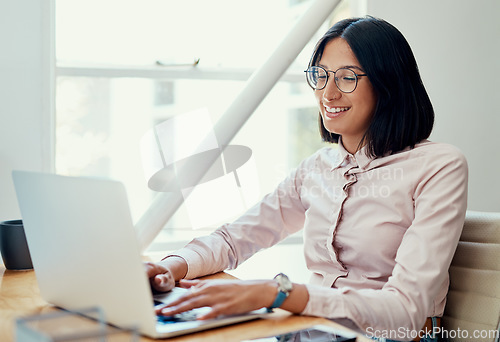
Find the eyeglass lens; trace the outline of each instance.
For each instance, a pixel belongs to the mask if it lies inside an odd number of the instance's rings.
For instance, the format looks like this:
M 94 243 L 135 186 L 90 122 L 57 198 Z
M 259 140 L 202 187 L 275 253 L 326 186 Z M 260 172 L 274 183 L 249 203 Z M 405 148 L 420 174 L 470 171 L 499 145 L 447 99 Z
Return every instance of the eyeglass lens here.
M 341 68 L 336 71 L 332 72 L 336 84 L 339 90 L 346 93 L 354 92 L 357 84 L 357 76 L 351 69 Z M 311 87 L 318 90 L 323 89 L 326 85 L 329 77 L 326 70 L 320 67 L 312 66 L 307 71 L 307 80 Z

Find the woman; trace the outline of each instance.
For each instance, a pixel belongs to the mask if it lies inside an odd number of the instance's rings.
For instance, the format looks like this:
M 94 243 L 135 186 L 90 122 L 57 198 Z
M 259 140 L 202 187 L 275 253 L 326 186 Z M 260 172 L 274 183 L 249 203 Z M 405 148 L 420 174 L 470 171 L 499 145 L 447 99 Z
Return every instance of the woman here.
M 312 274 L 310 284 L 290 284 L 283 274 L 272 280 L 240 281 L 215 281 L 181 280 L 179 285 L 193 289 L 184 298 L 158 310 L 159 314 L 170 315 L 201 306 L 210 306 L 213 310 L 199 319 L 207 319 L 222 314 L 240 313 L 264 307 L 279 307 L 294 313 L 332 318 L 349 318 L 369 335 L 408 341 L 422 336 L 422 329 L 430 317 L 442 317 L 448 286 L 448 269 L 460 236 L 465 215 L 467 190 L 467 165 L 464 157 L 455 147 L 426 140 L 431 133 L 434 117 L 432 105 L 422 83 L 412 51 L 402 34 L 387 22 L 371 17 L 344 20 L 334 25 L 318 42 L 306 73 L 309 85 L 313 88 L 320 112 L 319 122 L 322 139 L 339 145 L 337 149 L 323 148 L 305 160 L 271 193 L 239 219 L 221 227 L 209 236 L 196 239 L 176 253 L 155 264 L 149 263 L 146 268 L 154 289 L 161 291 L 170 290 L 179 279 L 190 279 L 235 267 L 261 249 L 272 246 L 291 234 L 304 228 L 304 252 L 306 263 Z

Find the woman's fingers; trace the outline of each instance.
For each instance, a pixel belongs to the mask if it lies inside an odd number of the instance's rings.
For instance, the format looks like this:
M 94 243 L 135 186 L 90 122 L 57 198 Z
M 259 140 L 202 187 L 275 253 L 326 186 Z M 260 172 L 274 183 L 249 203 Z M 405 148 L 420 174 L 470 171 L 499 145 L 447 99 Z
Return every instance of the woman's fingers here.
M 190 310 L 199 307 L 206 306 L 210 306 L 211 302 L 205 298 L 206 292 L 199 286 L 202 284 L 200 280 L 183 280 L 179 282 L 179 286 L 189 289 L 186 293 L 162 307 L 157 308 L 156 312 L 165 315 L 171 315 Z
M 184 279 L 180 279 L 178 283 L 180 287 L 185 288 L 190 288 L 197 285 L 200 285 L 203 281 L 198 279 L 190 280 Z
M 155 291 L 165 292 L 171 290 L 175 286 L 175 282 L 173 277 L 170 271 L 166 268 L 160 265 L 150 262 L 146 262 L 145 265 L 147 275 L 150 281 L 151 286 Z
M 166 315 L 170 316 L 199 307 L 211 307 L 212 310 L 198 317 L 198 319 L 207 319 L 214 318 L 220 315 L 225 315 L 238 314 L 251 311 L 268 305 L 267 301 L 272 302 L 272 297 L 267 300 L 261 295 L 269 289 L 269 283 L 261 281 L 248 282 L 238 281 L 211 281 L 189 280 L 182 280 L 179 285 L 190 290 L 177 299 L 156 310 L 157 314 Z M 275 286 L 271 285 L 272 296 L 274 296 Z
M 156 275 L 152 281 L 153 288 L 158 291 L 162 292 L 166 292 L 171 290 L 175 285 L 175 283 L 170 273 L 168 272 L 164 274 L 160 274 Z
M 196 297 L 188 299 L 181 301 L 177 301 L 167 304 L 167 306 L 160 308 L 159 313 L 166 316 L 170 316 L 187 311 L 197 308 L 209 306 L 212 306 L 206 303 L 206 298 L 200 297 Z

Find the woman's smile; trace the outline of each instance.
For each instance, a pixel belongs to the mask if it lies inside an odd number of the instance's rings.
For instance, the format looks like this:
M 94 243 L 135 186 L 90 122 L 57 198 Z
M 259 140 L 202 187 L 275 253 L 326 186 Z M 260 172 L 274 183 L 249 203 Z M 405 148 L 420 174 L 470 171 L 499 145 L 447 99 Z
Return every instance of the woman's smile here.
M 325 115 L 326 117 L 331 119 L 336 118 L 347 112 L 350 108 L 351 107 L 329 107 L 325 105 L 324 107 L 325 109 Z

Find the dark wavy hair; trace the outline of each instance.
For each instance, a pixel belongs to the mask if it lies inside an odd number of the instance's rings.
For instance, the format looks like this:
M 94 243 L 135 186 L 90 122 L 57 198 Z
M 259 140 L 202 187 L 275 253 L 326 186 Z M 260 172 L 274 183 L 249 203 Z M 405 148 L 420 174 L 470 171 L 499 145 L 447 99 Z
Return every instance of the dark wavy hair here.
M 408 43 L 400 31 L 386 21 L 369 16 L 367 17 L 346 19 L 338 22 L 326 32 L 317 44 L 308 66 L 316 66 L 322 56 L 326 44 L 332 40 L 338 38 L 344 39 L 349 45 L 371 83 L 375 92 L 377 100 L 372 120 L 359 146 L 367 145 L 367 153 L 375 158 L 391 153 L 396 153 L 408 147 L 412 148 L 419 142 L 429 137 L 433 127 L 434 119 L 434 112 L 431 102 L 422 82 L 416 61 Z M 319 119 L 320 132 L 324 141 L 338 143 L 339 135 L 328 132 L 324 126 L 320 114 Z

